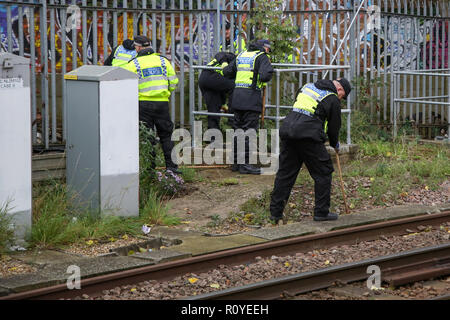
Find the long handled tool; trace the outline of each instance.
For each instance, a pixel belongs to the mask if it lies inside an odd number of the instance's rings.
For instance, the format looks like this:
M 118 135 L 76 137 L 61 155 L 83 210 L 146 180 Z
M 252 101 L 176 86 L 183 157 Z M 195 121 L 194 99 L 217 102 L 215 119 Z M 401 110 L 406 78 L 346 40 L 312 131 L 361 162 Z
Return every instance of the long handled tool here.
M 266 98 L 265 100 L 266 92 L 266 86 L 264 86 L 263 91 L 262 103 L 263 103 L 262 107 L 261 122 L 261 128 L 264 128 L 264 122 L 265 113 L 265 109 L 266 101 L 265 103 Z
M 346 198 L 343 181 L 342 172 L 340 164 L 340 161 L 338 152 L 335 152 L 336 156 L 338 168 L 338 172 L 340 177 L 340 182 L 342 194 L 343 196 L 346 213 L 347 214 L 351 213 L 349 211 L 349 209 L 347 203 Z

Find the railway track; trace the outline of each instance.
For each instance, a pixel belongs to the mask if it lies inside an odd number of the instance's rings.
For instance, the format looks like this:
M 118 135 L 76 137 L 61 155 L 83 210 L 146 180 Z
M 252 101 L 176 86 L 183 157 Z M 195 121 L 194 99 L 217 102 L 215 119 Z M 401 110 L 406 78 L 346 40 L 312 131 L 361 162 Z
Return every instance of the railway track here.
M 323 249 L 334 246 L 376 239 L 381 236 L 404 234 L 406 229 L 413 229 L 421 225 L 434 226 L 450 221 L 450 211 L 389 221 L 343 229 L 320 234 L 316 234 L 268 242 L 256 245 L 222 251 L 210 254 L 192 257 L 175 261 L 84 279 L 81 280 L 81 289 L 75 290 L 69 290 L 65 283 L 53 286 L 1 297 L 0 300 L 38 299 L 51 299 L 72 298 L 86 294 L 93 297 L 100 295 L 103 290 L 111 289 L 119 286 L 132 284 L 150 280 L 164 281 L 188 273 L 199 273 L 213 269 L 219 265 L 236 265 L 248 262 L 257 257 L 266 257 L 274 255 L 282 256 L 318 249 Z M 363 273 L 367 278 L 366 269 Z
M 185 300 L 272 300 L 281 298 L 283 293 L 293 296 L 299 294 L 322 289 L 332 286 L 337 282 L 347 283 L 364 280 L 371 276 L 366 272 L 369 266 L 376 266 L 380 268 L 381 275 L 386 274 L 383 279 L 394 286 L 450 274 L 450 244 L 436 246 L 417 249 L 392 255 L 351 263 L 313 271 L 296 274 L 239 287 L 236 287 L 197 296 L 187 297 Z

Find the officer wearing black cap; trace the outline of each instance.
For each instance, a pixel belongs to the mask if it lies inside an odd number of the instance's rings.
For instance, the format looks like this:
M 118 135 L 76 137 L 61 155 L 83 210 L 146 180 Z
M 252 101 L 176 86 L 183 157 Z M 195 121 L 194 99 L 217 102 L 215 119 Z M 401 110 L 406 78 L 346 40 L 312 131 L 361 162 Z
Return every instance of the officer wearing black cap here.
M 299 91 L 292 110 L 285 118 L 280 129 L 281 145 L 279 159 L 279 168 L 276 175 L 271 200 L 270 209 L 271 215 L 270 219 L 273 224 L 277 224 L 282 218 L 284 209 L 299 172 L 304 162 L 314 182 L 315 196 L 314 221 L 334 220 L 338 219 L 338 214 L 329 212 L 333 166 L 330 156 L 325 147 L 324 143 L 328 135 L 330 145 L 338 154 L 339 150 L 339 132 L 341 125 L 341 112 L 340 99 L 346 99 L 351 90 L 350 83 L 344 78 L 334 80 L 322 80 L 304 85 Z
M 172 161 L 171 154 L 174 144 L 171 137 L 174 127 L 173 123 L 170 118 L 168 101 L 171 94 L 175 89 L 178 83 L 178 79 L 174 70 L 169 60 L 159 54 L 154 52 L 150 45 L 150 39 L 142 35 L 137 35 L 134 40 L 134 44 L 138 53 L 136 57 L 129 62 L 124 68 L 138 75 L 139 79 L 138 90 L 139 88 L 139 120 L 143 122 L 148 128 L 152 129 L 156 126 L 156 131 L 160 139 L 165 159 L 166 169 L 176 173 L 182 173 L 178 170 L 178 166 Z M 151 141 L 153 145 L 157 141 Z
M 248 50 L 242 52 L 226 67 L 223 70 L 224 75 L 235 80 L 235 88 L 232 95 L 232 102 L 231 106 L 234 113 L 234 130 L 242 129 L 245 132 L 252 129 L 257 130 L 259 126 L 259 118 L 262 111 L 262 90 L 266 83 L 271 80 L 274 70 L 267 55 L 270 51 L 270 42 L 267 40 L 259 40 L 250 44 Z M 253 166 L 249 163 L 249 139 L 246 135 L 244 154 L 238 155 L 237 141 L 236 137 L 233 145 L 234 163 L 232 167 L 232 171 L 238 171 L 242 174 L 260 174 L 262 170 Z M 243 155 L 244 163 L 239 163 L 239 160 Z
M 117 66 L 121 67 L 125 65 L 132 59 L 136 57 L 137 53 L 134 45 L 134 41 L 130 39 L 125 39 L 122 44 L 113 49 L 111 53 L 104 63 L 105 66 Z

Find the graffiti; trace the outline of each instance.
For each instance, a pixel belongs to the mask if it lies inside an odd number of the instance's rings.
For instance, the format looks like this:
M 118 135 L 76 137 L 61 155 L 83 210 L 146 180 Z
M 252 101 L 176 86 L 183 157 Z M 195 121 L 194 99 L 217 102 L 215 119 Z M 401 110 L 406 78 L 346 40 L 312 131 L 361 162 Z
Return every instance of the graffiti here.
M 448 44 L 449 40 L 448 21 L 392 16 L 383 16 L 373 29 L 364 29 L 371 18 L 360 13 L 357 33 L 362 68 L 380 68 L 387 71 L 394 63 L 396 69 L 437 68 L 448 68 Z M 147 12 L 146 27 L 147 33 L 150 37 L 153 33 L 152 27 L 156 26 L 156 51 L 162 52 L 178 66 L 182 64 L 188 65 L 191 59 L 196 62 L 204 62 L 208 59 L 207 52 L 214 56 L 214 50 L 216 15 L 215 11 L 206 11 L 200 14 L 193 14 L 192 21 L 193 29 L 189 31 L 189 14 L 173 14 L 166 14 L 164 22 L 161 14 L 156 14 L 156 20 L 152 21 L 152 14 Z M 51 49 L 51 41 L 55 41 L 55 60 L 57 72 L 61 72 L 64 62 L 68 71 L 72 68 L 72 53 L 75 47 L 77 65 L 81 65 L 85 59 L 89 65 L 96 60 L 101 65 L 114 47 L 113 13 L 109 10 L 106 15 L 108 24 L 107 52 L 104 52 L 103 11 L 97 11 L 97 39 L 94 45 L 94 25 L 92 11 L 88 11 L 86 23 L 86 40 L 83 39 L 82 23 L 79 19 L 80 12 L 69 8 L 65 10 L 55 10 L 55 38 L 50 40 L 50 9 L 47 14 L 47 47 Z M 327 13 L 311 13 L 297 14 L 298 36 L 297 41 L 303 45 L 296 49 L 297 62 L 328 64 L 342 40 L 351 17 L 349 12 L 339 14 Z M 36 71 L 41 71 L 41 46 L 40 13 L 39 8 L 25 7 L 22 13 L 23 27 L 19 29 L 19 6 L 11 6 L 12 53 L 20 53 L 19 33 L 22 29 L 24 55 L 30 58 L 31 43 L 30 36 L 33 31 L 35 38 Z M 349 1 L 320 0 L 298 1 L 295 9 L 293 0 L 285 3 L 284 9 L 295 10 L 318 10 L 347 9 L 351 7 Z M 144 11 L 136 14 L 138 30 L 133 30 L 134 25 L 131 12 L 127 17 L 127 35 L 123 33 L 124 18 L 122 13 L 117 14 L 117 39 L 119 44 L 126 38 L 132 38 L 135 33 L 143 33 Z M 220 16 L 220 24 L 232 23 L 236 40 L 238 33 L 246 39 L 246 28 L 247 14 L 225 13 Z M 0 5 L 0 51 L 8 51 L 8 24 L 6 7 Z M 226 1 L 221 10 L 238 10 L 241 3 L 243 9 L 248 9 L 250 1 L 235 1 Z M 350 54 L 349 42 L 341 47 L 337 63 L 344 64 L 344 57 Z M 223 41 L 223 30 L 219 30 L 219 42 Z M 64 47 L 66 51 L 66 61 L 62 61 Z M 34 16 L 34 30 L 31 30 L 31 20 Z M 196 9 L 205 9 L 205 2 L 201 2 L 202 7 Z M 161 8 L 161 1 L 157 1 L 157 8 Z M 72 30 L 75 26 L 75 44 Z M 82 53 L 86 45 L 86 56 Z M 49 50 L 49 59 L 53 58 Z M 244 29 L 239 31 L 239 24 Z M 94 60 L 94 50 L 97 54 Z M 65 43 L 61 42 L 65 36 Z
M 167 57 L 173 60 L 179 66 L 183 61 L 187 66 L 190 58 L 197 62 L 201 57 L 204 62 L 208 57 L 206 55 L 208 51 L 213 54 L 214 38 L 214 26 L 216 19 L 215 13 L 211 13 L 193 16 L 193 31 L 189 33 L 189 16 L 185 14 L 182 22 L 179 14 L 174 15 L 175 24 L 171 25 L 171 16 L 166 13 L 165 30 L 165 52 Z M 86 24 L 87 28 L 86 51 L 86 57 L 83 57 L 83 37 L 82 24 L 80 20 L 80 11 L 74 10 L 69 6 L 63 18 L 63 10 L 55 10 L 55 39 L 50 39 L 50 16 L 47 12 L 47 31 L 48 39 L 47 48 L 51 47 L 51 41 L 55 40 L 55 58 L 57 72 L 61 72 L 63 63 L 62 59 L 64 46 L 66 51 L 66 70 L 72 70 L 72 59 L 73 45 L 76 46 L 76 53 L 77 65 L 81 65 L 84 58 L 88 64 L 92 64 L 94 60 L 94 26 L 92 12 L 88 12 Z M 108 31 L 107 48 L 108 52 L 104 53 L 103 36 L 103 11 L 97 11 L 97 40 L 95 45 L 97 50 L 97 61 L 101 65 L 113 49 L 114 34 L 112 12 L 107 12 Z M 19 54 L 19 11 L 17 6 L 11 6 L 12 35 L 12 49 L 13 54 Z M 122 13 L 117 16 L 117 40 L 120 45 L 125 38 L 132 38 L 135 33 L 133 21 L 129 13 L 127 19 L 127 35 L 123 33 L 124 18 Z M 34 24 L 36 68 L 39 73 L 41 69 L 40 27 L 39 7 L 34 10 Z M 0 51 L 8 51 L 7 27 L 8 23 L 6 7 L 0 5 Z M 27 8 L 23 13 L 23 23 L 24 55 L 30 58 L 30 29 L 31 9 Z M 161 14 L 156 14 L 156 51 L 162 52 L 162 33 L 163 23 Z M 138 29 L 137 34 L 143 34 L 144 11 L 136 16 Z M 149 37 L 153 34 L 153 21 L 147 12 L 146 26 Z M 229 9 L 238 6 L 237 1 L 228 3 L 225 9 Z M 193 37 L 192 58 L 190 53 L 189 42 L 189 37 Z M 246 14 L 238 16 L 245 27 Z M 223 18 L 228 22 L 232 16 L 221 15 L 221 26 Z M 234 29 L 238 31 L 238 18 L 236 14 Z M 75 27 L 76 44 L 73 44 L 73 27 Z M 174 28 L 175 40 L 171 40 L 171 28 Z M 242 7 L 247 6 L 247 1 L 242 1 Z M 64 32 L 66 41 L 62 43 Z M 50 50 L 48 59 L 52 59 Z M 175 42 L 174 48 L 171 47 L 173 42 Z M 211 39 L 209 44 L 207 38 Z M 156 7 L 161 8 L 160 4 Z

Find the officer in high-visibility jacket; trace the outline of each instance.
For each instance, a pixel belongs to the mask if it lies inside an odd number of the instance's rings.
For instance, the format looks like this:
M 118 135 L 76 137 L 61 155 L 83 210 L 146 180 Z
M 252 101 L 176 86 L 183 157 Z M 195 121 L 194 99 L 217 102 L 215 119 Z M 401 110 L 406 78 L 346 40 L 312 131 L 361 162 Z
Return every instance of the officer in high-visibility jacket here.
M 279 168 L 276 175 L 270 206 L 271 215 L 270 219 L 273 224 L 277 224 L 282 219 L 284 207 L 288 201 L 292 188 L 304 162 L 314 182 L 315 198 L 314 221 L 337 220 L 338 214 L 329 212 L 333 166 L 330 156 L 325 147 L 324 143 L 328 135 L 330 146 L 334 148 L 337 153 L 339 152 L 339 132 L 341 124 L 341 99 L 346 99 L 351 90 L 350 83 L 344 78 L 336 80 L 320 80 L 314 83 L 309 83 L 303 86 L 297 96 L 292 110 L 283 121 L 280 131 L 281 145 L 279 159 Z
M 233 53 L 225 52 L 218 52 L 208 64 L 208 66 L 215 67 L 221 67 L 222 69 L 212 70 L 203 70 L 199 78 L 199 86 L 206 104 L 208 112 L 219 113 L 222 107 L 226 102 L 227 97 L 233 90 L 235 85 L 233 80 L 223 76 L 223 70 L 221 70 L 236 58 Z M 208 116 L 208 129 L 220 129 L 220 117 L 214 116 Z M 229 99 L 228 105 L 230 105 L 231 100 Z
M 156 131 L 160 139 L 165 159 L 166 169 L 176 173 L 182 173 L 178 170 L 178 166 L 172 161 L 171 154 L 174 144 L 171 138 L 174 126 L 169 113 L 169 99 L 171 92 L 175 90 L 178 83 L 178 79 L 174 70 L 169 60 L 159 54 L 154 52 L 150 45 L 150 39 L 140 35 L 135 37 L 134 42 L 138 55 L 129 62 L 124 68 L 138 75 L 139 79 L 139 120 L 143 122 L 148 128 L 152 129 L 156 126 Z M 157 142 L 152 141 L 153 144 Z
M 134 41 L 129 39 L 125 39 L 122 44 L 113 49 L 109 57 L 105 60 L 104 65 L 107 66 L 117 66 L 122 67 L 126 65 L 130 60 L 136 57 L 137 53 L 134 45 Z
M 223 69 L 224 75 L 235 80 L 235 86 L 232 97 L 232 107 L 234 114 L 234 130 L 242 129 L 245 132 L 249 130 L 257 130 L 259 127 L 259 117 L 262 111 L 262 90 L 266 83 L 271 80 L 274 70 L 267 55 L 270 51 L 270 42 L 267 40 L 259 40 L 254 43 L 251 43 L 248 50 L 239 54 L 236 59 Z M 234 159 L 232 171 L 238 171 L 242 174 L 261 174 L 261 169 L 255 167 L 249 163 L 249 139 L 246 133 L 245 140 L 244 154 L 238 155 L 237 140 L 236 138 L 234 144 Z
M 226 23 L 225 42 L 225 46 L 221 45 L 220 44 L 219 51 L 226 51 L 234 53 L 236 55 L 240 54 L 239 53 L 247 50 L 245 41 L 243 36 L 240 37 L 240 41 L 239 42 L 239 38 L 234 40 L 232 44 L 231 41 L 232 38 L 231 33 L 231 26 L 229 22 Z

